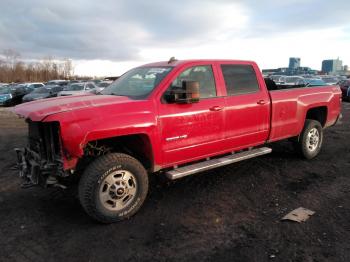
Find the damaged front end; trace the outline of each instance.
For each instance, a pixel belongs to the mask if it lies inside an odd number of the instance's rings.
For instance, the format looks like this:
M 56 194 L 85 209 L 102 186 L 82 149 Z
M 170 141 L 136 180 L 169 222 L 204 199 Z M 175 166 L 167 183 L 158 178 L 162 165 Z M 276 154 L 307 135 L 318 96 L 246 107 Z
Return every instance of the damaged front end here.
M 60 129 L 59 122 L 38 122 L 27 120 L 28 126 L 28 146 L 24 148 L 16 148 L 15 150 L 17 154 L 17 163 L 20 175 L 25 181 L 22 187 L 29 187 L 35 185 L 40 185 L 44 186 L 53 185 L 60 185 L 58 182 L 60 177 L 64 177 L 68 175 L 64 172 L 63 165 L 62 149 L 60 137 Z

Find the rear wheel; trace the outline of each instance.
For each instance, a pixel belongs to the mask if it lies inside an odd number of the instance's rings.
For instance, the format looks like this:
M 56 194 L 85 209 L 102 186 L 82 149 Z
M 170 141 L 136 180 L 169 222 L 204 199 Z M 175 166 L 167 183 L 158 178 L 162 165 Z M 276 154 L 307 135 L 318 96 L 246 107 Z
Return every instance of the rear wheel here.
M 294 143 L 294 145 L 298 153 L 300 153 L 303 157 L 307 159 L 311 159 L 317 156 L 321 149 L 323 142 L 323 129 L 321 125 L 318 121 L 314 120 L 307 119 L 305 122 L 304 128 L 299 137 Z
M 112 153 L 100 157 L 90 164 L 85 171 L 79 183 L 79 195 L 80 201 L 85 211 L 93 218 L 98 221 L 105 223 L 111 223 L 128 218 L 137 212 L 142 205 L 146 197 L 148 190 L 148 175 L 145 169 L 139 161 L 129 155 L 118 153 Z

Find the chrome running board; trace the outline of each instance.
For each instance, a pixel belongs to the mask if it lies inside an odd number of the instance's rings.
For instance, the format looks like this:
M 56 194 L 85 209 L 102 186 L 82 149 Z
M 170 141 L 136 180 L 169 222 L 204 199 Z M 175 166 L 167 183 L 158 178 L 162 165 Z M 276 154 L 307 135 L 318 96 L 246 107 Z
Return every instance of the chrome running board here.
M 271 153 L 272 149 L 265 147 L 253 149 L 230 155 L 227 155 L 223 157 L 209 160 L 178 168 L 168 171 L 164 174 L 170 179 L 173 180 L 194 174 L 200 172 L 212 169 L 218 167 L 230 164 L 255 157 L 266 154 Z

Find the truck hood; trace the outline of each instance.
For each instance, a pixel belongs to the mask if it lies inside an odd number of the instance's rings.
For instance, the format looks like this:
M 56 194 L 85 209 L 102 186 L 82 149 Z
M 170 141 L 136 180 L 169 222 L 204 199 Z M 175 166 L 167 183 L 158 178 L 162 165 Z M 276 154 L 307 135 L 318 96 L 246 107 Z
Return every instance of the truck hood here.
M 29 118 L 33 121 L 41 121 L 46 117 L 50 115 L 89 107 L 97 107 L 107 105 L 124 103 L 128 102 L 133 101 L 127 97 L 108 95 L 78 95 L 74 96 L 70 96 L 58 97 L 42 100 L 27 103 L 16 106 L 13 110 L 15 113 L 25 118 Z

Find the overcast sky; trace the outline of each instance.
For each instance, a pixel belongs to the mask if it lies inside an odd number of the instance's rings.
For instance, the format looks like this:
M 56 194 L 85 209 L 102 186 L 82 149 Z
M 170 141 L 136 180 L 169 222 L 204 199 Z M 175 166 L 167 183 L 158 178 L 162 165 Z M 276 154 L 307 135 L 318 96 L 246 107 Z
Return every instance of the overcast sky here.
M 158 60 L 166 60 L 173 56 L 179 59 L 203 58 L 216 58 L 256 60 L 261 68 L 272 68 L 288 66 L 288 58 L 292 56 L 301 57 L 301 65 L 320 69 L 322 59 L 341 57 L 344 64 L 350 64 L 350 0 L 317 1 L 313 0 L 268 0 L 264 1 L 244 0 L 218 0 L 214 1 L 198 0 L 153 0 L 149 1 L 135 0 L 61 0 L 57 1 L 39 0 L 0 0 L 0 50 L 11 48 L 17 50 L 25 59 L 38 59 L 49 55 L 58 58 L 72 58 L 75 65 L 75 73 L 85 75 L 119 75 L 131 67 Z

